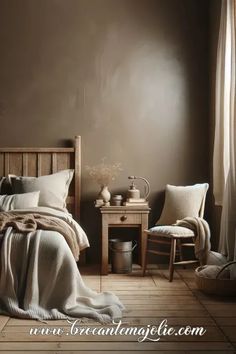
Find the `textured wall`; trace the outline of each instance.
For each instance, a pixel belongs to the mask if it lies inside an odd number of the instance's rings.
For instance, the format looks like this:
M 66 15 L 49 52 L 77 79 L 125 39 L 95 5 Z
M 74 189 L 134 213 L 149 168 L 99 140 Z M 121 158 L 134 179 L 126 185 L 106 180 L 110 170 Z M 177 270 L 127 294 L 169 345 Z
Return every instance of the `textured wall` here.
M 161 193 L 166 183 L 187 184 L 208 180 L 209 173 L 208 134 L 208 93 L 209 89 L 208 70 L 208 1 L 201 0 L 22 0 L 0 0 L 0 96 L 1 146 L 59 146 L 76 134 L 80 134 L 83 140 L 82 147 L 83 166 L 95 164 L 105 156 L 108 162 L 122 162 L 123 172 L 111 186 L 113 192 L 125 192 L 128 186 L 127 175 L 134 174 L 144 176 L 150 180 L 152 191 L 150 201 L 153 208 L 151 223 L 160 214 L 163 200 Z M 92 207 L 99 186 L 89 180 L 83 168 L 82 223 L 90 238 L 93 252 L 88 253 L 90 260 L 97 260 L 100 232 L 98 211 Z

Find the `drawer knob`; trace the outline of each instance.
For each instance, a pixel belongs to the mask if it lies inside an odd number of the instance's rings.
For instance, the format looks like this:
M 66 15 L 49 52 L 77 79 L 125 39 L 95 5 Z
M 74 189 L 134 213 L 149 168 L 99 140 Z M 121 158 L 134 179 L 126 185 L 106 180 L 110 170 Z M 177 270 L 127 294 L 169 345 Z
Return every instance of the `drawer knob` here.
M 124 216 L 121 216 L 120 220 L 123 221 L 127 220 L 127 216 L 123 215 Z

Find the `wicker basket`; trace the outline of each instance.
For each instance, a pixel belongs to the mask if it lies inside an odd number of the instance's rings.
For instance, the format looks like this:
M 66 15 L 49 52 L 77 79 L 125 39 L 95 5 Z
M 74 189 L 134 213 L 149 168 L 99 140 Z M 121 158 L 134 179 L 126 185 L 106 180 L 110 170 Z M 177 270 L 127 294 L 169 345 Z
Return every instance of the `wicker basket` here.
M 202 269 L 203 267 L 201 266 L 195 269 L 195 275 L 196 283 L 199 289 L 205 293 L 223 296 L 235 296 L 236 294 L 236 280 L 228 279 L 219 279 L 219 276 L 223 270 L 227 268 L 229 266 L 236 263 L 236 261 L 232 261 L 223 266 L 217 275 L 216 278 L 207 278 L 199 275 L 199 273 Z

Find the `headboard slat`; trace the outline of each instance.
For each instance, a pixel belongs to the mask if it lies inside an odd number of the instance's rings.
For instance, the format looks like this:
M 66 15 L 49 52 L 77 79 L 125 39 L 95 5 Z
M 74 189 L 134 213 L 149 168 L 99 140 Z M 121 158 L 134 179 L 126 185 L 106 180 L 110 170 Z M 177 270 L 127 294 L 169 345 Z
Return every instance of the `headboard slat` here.
M 37 176 L 41 176 L 42 175 L 41 171 L 42 167 L 42 158 L 40 153 L 38 153 L 37 156 Z
M 28 174 L 28 153 L 23 153 L 23 161 L 22 159 L 23 164 L 22 169 L 23 167 L 23 176 L 27 176 Z
M 26 148 L 28 147 L 18 148 L 12 147 L 0 148 L 0 176 L 6 176 L 17 171 L 18 175 L 37 177 L 42 175 L 54 173 L 63 169 L 74 169 L 74 177 L 69 192 L 67 200 L 68 209 L 72 213 L 76 220 L 78 220 L 80 215 L 81 171 L 81 136 L 76 136 L 74 140 L 74 146 L 66 148 L 65 147 L 51 148 Z
M 80 136 L 76 136 L 75 139 L 75 147 L 74 145 L 75 151 L 75 173 L 74 177 L 75 181 L 74 187 L 75 185 L 75 189 L 74 191 L 76 200 L 75 203 L 75 213 L 76 215 L 79 214 L 80 201 L 81 197 L 81 138 Z
M 54 152 L 52 155 L 52 172 L 55 173 L 57 172 L 57 154 Z
M 4 155 L 4 165 L 5 175 L 9 174 L 10 172 L 10 165 L 9 154 L 7 151 Z

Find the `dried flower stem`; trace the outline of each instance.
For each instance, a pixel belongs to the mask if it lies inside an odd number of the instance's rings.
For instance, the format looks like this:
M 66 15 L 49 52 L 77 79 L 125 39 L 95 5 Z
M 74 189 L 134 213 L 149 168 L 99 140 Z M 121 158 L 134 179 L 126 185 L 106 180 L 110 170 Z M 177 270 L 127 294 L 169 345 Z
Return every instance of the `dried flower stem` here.
M 109 185 L 111 181 L 115 180 L 115 179 L 122 170 L 121 165 L 121 163 L 109 164 L 105 164 L 105 158 L 103 158 L 101 163 L 95 166 L 89 167 L 91 166 L 86 166 L 86 170 L 88 171 L 90 177 L 94 179 L 99 185 L 103 186 L 107 186 Z

